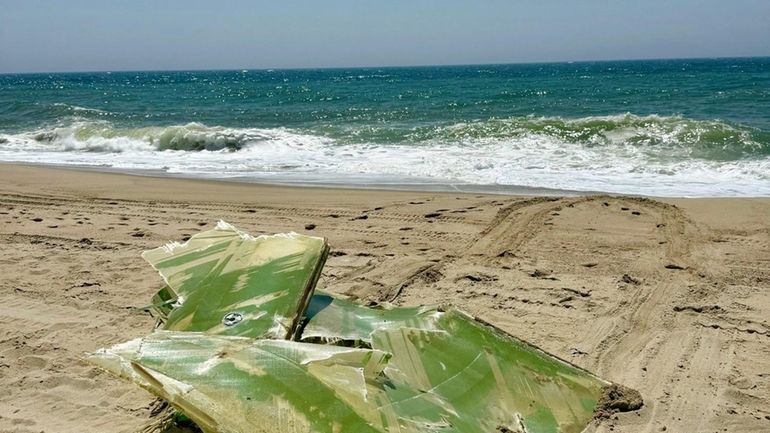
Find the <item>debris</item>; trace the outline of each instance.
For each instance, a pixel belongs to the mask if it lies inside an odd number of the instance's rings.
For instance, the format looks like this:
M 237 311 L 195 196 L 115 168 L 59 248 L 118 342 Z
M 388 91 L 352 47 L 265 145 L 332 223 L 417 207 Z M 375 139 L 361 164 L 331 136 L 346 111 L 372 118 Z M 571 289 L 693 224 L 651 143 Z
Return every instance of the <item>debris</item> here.
M 633 277 L 628 274 L 624 274 L 621 278 L 620 282 L 628 284 L 638 285 L 642 282 L 641 281 Z
M 307 224 L 304 226 L 305 230 L 309 230 L 307 231 L 314 230 L 316 228 L 316 224 L 315 224 L 309 223 L 311 224 Z
M 159 273 L 169 286 L 163 289 L 162 303 L 172 298 L 184 300 L 163 319 L 165 330 L 204 332 L 255 338 L 291 338 L 298 329 L 300 318 L 297 313 L 305 310 L 328 252 L 325 239 L 294 234 L 253 237 L 221 221 L 215 229 L 203 232 L 194 236 L 184 244 L 174 243 L 141 254 Z M 249 325 L 222 329 L 221 319 L 230 312 L 237 312 L 248 318 L 241 323 Z
M 684 266 L 676 264 L 670 263 L 672 264 L 667 264 L 664 266 L 666 269 L 677 270 L 682 270 L 686 269 L 686 266 Z
M 255 425 L 266 431 L 284 431 L 289 424 L 293 430 L 313 433 L 350 432 L 372 433 L 560 431 L 582 431 L 595 415 L 594 408 L 617 411 L 634 406 L 634 401 L 623 402 L 633 391 L 612 394 L 598 402 L 612 385 L 579 368 L 557 358 L 455 308 L 429 306 L 401 308 L 375 302 L 365 305 L 314 290 L 329 249 L 324 238 L 287 234 L 253 237 L 221 221 L 216 228 L 193 236 L 185 244 L 175 243 L 143 253 L 143 257 L 161 274 L 166 284 L 144 309 L 158 318 L 161 328 L 150 335 L 90 354 L 88 360 L 141 386 L 166 401 L 208 433 L 242 433 L 254 431 Z M 422 275 L 427 281 L 444 277 L 437 269 L 429 268 Z M 489 276 L 473 274 L 463 277 L 481 282 Z
M 594 415 L 596 419 L 609 418 L 613 415 L 619 412 L 627 412 L 640 409 L 643 405 L 643 400 L 638 391 L 617 384 L 613 384 L 608 386 L 603 390 L 602 395 L 596 407 Z

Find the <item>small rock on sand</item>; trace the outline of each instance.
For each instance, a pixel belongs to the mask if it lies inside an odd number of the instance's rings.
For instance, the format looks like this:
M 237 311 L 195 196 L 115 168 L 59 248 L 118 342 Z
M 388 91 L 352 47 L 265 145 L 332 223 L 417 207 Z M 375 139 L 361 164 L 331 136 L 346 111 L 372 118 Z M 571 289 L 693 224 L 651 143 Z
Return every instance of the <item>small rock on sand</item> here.
M 632 284 L 636 285 L 640 284 L 640 280 L 637 279 L 633 277 L 628 274 L 624 274 L 621 278 L 621 282 L 628 284 Z
M 613 384 L 604 388 L 603 392 L 594 411 L 594 419 L 604 419 L 609 418 L 616 413 L 621 412 L 627 412 L 640 409 L 644 404 L 641 394 L 637 391 L 621 385 Z

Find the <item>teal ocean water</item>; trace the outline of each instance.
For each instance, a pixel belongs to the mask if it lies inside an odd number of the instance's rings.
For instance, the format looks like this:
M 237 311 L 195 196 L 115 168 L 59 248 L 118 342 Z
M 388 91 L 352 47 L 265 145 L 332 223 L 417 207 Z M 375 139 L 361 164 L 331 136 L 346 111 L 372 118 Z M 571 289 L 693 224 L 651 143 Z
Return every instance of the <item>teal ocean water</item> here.
M 272 182 L 393 185 L 522 186 L 653 195 L 716 196 L 770 195 L 770 58 L 751 58 L 395 68 L 33 74 L 0 75 L 0 161 L 82 165 L 122 170 L 150 170 L 185 176 L 251 179 Z

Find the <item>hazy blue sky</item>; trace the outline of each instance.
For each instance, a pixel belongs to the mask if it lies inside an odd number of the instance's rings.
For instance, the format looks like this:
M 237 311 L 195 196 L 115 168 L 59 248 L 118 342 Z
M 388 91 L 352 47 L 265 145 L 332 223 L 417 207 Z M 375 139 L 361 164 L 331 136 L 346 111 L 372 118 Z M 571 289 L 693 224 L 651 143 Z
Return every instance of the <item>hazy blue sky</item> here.
M 493 63 L 576 60 L 770 55 L 770 0 L 490 0 L 486 1 L 428 0 L 278 0 L 266 1 L 128 0 L 0 0 L 0 72 L 121 70 L 268 68 Z

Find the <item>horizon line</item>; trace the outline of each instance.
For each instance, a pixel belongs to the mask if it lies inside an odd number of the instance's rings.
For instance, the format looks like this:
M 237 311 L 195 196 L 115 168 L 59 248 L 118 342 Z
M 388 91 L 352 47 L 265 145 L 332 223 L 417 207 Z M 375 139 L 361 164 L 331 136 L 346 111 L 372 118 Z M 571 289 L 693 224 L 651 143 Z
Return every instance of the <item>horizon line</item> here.
M 411 68 L 456 67 L 523 65 L 591 63 L 627 62 L 650 61 L 693 60 L 717 60 L 740 59 L 761 59 L 770 58 L 770 55 L 757 55 L 755 56 L 673 57 L 649 58 L 594 59 L 588 60 L 529 61 L 492 63 L 464 63 L 427 64 L 364 66 L 332 66 L 310 67 L 267 67 L 253 68 L 243 67 L 221 68 L 157 69 L 126 69 L 122 70 L 106 69 L 82 70 L 5 72 L 0 72 L 1 75 L 64 74 L 99 73 L 119 73 L 196 72 L 262 71 L 287 71 L 320 70 L 363 69 L 386 69 Z

